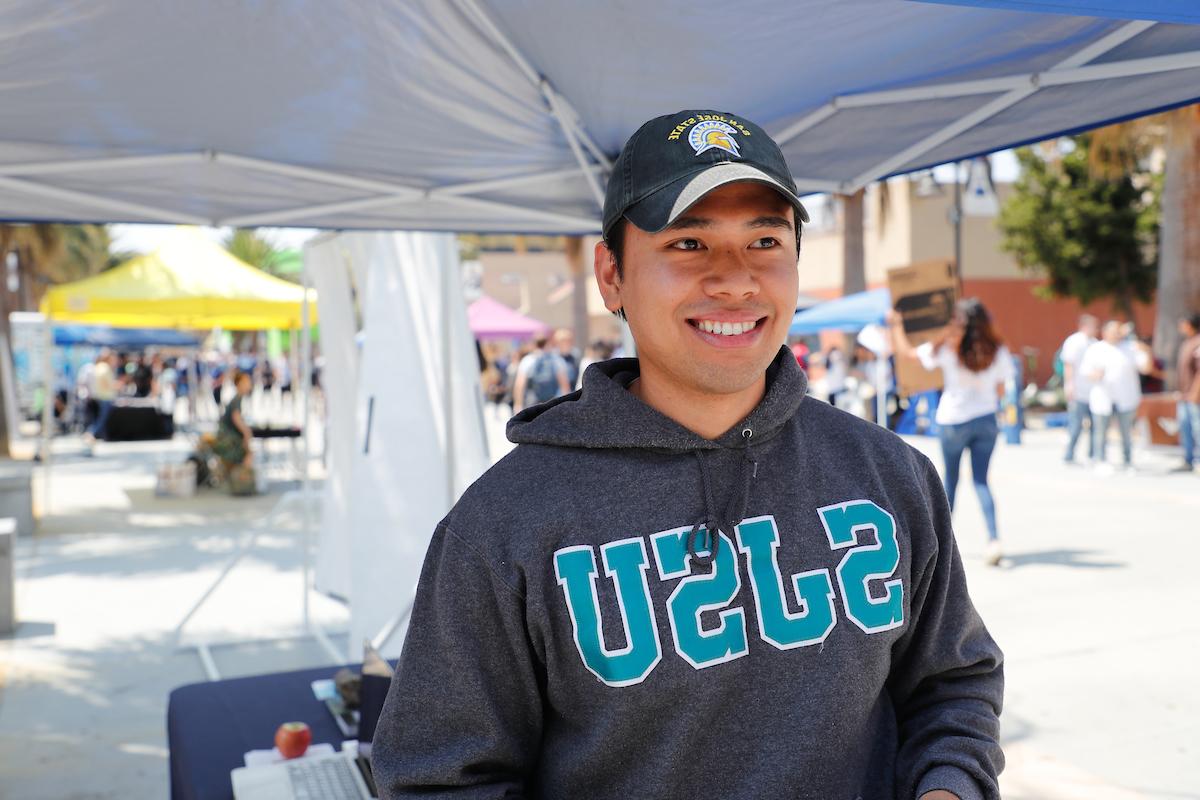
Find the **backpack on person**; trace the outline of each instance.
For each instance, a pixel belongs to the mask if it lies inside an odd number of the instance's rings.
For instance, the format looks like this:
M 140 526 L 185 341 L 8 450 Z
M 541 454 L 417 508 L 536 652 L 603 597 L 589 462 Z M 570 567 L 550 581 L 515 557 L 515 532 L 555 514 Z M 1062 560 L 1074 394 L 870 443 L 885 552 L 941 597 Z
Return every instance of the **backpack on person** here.
M 532 398 L 528 399 L 527 404 L 544 402 L 558 396 L 560 388 L 558 371 L 556 361 L 557 357 L 553 354 L 548 352 L 542 352 L 537 356 L 532 365 L 528 381 L 528 391 L 532 393 Z

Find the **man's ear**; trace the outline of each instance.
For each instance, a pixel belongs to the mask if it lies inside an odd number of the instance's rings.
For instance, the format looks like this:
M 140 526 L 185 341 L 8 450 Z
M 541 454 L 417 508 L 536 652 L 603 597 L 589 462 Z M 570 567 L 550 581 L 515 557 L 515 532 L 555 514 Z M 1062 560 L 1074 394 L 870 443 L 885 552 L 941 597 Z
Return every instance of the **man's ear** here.
M 596 244 L 594 252 L 594 271 L 599 291 L 604 301 L 606 309 L 615 313 L 624 306 L 621 297 L 620 277 L 618 273 L 616 260 L 612 252 L 602 239 Z

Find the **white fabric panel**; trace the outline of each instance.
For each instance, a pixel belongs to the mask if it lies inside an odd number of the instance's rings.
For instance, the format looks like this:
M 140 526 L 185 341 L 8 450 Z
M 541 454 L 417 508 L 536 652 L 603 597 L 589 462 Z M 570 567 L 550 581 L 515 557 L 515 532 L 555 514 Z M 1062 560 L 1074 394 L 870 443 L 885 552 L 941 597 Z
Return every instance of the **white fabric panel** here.
M 349 501 L 351 569 L 351 652 L 364 639 L 374 637 L 410 605 L 431 532 L 461 492 L 489 465 L 478 388 L 478 363 L 467 325 L 454 236 L 431 234 L 347 234 L 340 238 L 362 243 L 368 267 L 357 423 Z M 400 627 L 384 649 L 385 656 L 399 655 L 405 627 Z
M 322 385 L 326 404 L 327 477 L 324 482 L 314 578 L 315 588 L 321 593 L 349 599 L 351 579 L 350 517 L 349 500 L 356 427 L 357 389 L 359 378 L 359 355 L 355 340 L 357 329 L 351 286 L 350 259 L 341 237 L 328 236 L 309 241 L 304 250 L 305 265 L 311 284 L 317 290 L 322 349 L 325 357 Z

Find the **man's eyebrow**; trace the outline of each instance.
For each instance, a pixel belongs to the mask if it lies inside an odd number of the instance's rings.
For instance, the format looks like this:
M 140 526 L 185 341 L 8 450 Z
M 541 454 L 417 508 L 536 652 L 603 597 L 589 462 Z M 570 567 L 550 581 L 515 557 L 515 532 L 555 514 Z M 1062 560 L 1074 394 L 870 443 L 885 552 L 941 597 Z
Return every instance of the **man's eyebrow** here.
M 789 230 L 793 228 L 792 221 L 783 216 L 769 215 L 758 217 L 751 221 L 747 227 L 754 228 L 783 228 Z
M 714 223 L 712 219 L 693 216 L 682 216 L 667 226 L 664 230 L 672 230 L 692 228 L 698 228 L 705 229 L 713 227 Z

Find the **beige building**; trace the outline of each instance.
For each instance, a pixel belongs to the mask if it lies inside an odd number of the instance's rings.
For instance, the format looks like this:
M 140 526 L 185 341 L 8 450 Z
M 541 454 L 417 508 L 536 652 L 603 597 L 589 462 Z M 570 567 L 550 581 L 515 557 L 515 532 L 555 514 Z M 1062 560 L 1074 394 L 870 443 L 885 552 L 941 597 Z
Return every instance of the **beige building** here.
M 864 205 L 864 255 L 867 287 L 886 286 L 886 270 L 928 260 L 954 258 L 954 234 L 951 215 L 954 204 L 953 185 L 925 184 L 901 177 L 869 186 Z M 812 224 L 804 231 L 800 259 L 800 290 L 821 297 L 838 297 L 842 291 L 843 251 L 839 202 L 823 195 L 811 201 Z M 1030 278 L 1000 246 L 1001 238 L 993 218 L 965 217 L 962 230 L 964 279 L 1007 280 L 1026 280 Z M 1003 184 L 996 187 L 1001 204 L 1011 191 L 1011 185 Z
M 556 328 L 571 328 L 574 287 L 567 255 L 562 251 L 513 251 L 484 251 L 479 254 L 480 274 L 480 288 L 484 293 L 518 311 Z M 583 250 L 584 262 L 584 284 L 586 288 L 589 320 L 589 341 L 601 338 L 615 341 L 620 339 L 620 324 L 605 308 L 592 274 L 592 250 L 599 237 L 585 237 Z

